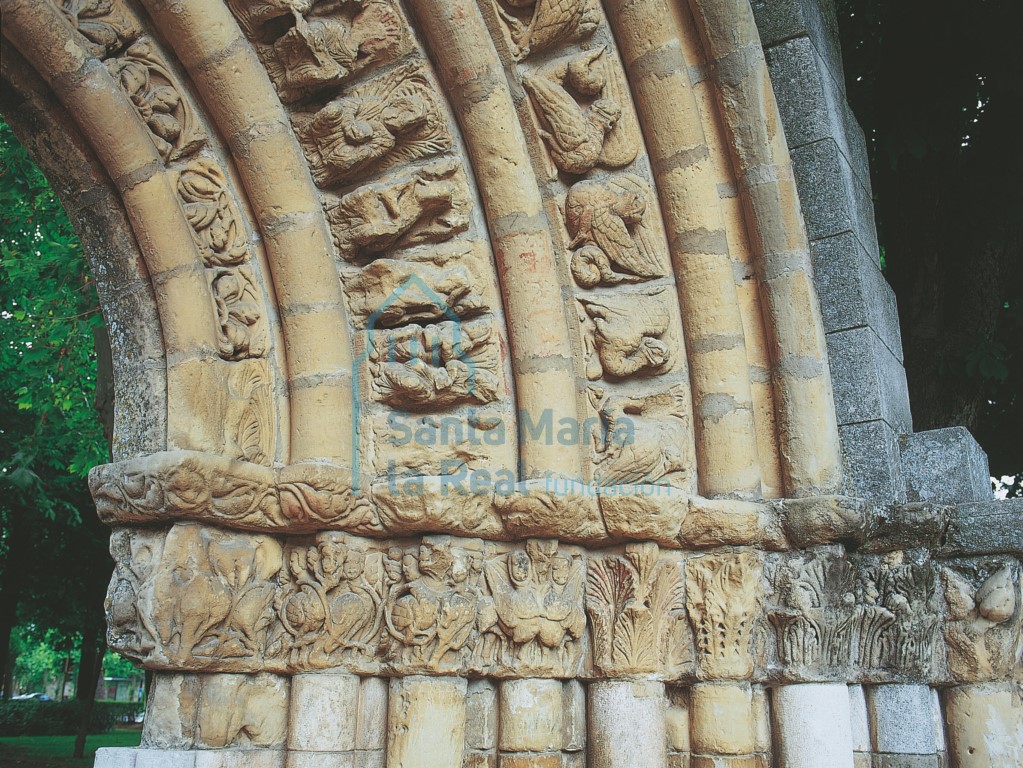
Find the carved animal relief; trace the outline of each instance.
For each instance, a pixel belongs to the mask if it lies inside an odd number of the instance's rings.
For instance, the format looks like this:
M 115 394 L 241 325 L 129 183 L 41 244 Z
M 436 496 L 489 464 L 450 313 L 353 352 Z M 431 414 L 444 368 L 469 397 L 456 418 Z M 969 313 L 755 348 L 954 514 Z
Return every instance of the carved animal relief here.
M 210 282 L 216 308 L 219 329 L 218 340 L 222 357 L 229 360 L 238 360 L 265 356 L 266 350 L 266 332 L 263 320 L 261 295 L 251 268 L 245 265 L 236 268 L 217 270 Z
M 351 182 L 359 174 L 375 173 L 401 163 L 436 154 L 450 147 L 451 141 L 443 116 L 436 102 L 433 87 L 419 62 L 410 62 L 353 88 L 314 113 L 295 113 L 293 120 L 316 184 L 325 188 Z
M 342 257 L 353 262 L 371 259 L 390 249 L 445 241 L 468 229 L 470 202 L 464 175 L 454 160 L 442 160 L 395 179 L 362 187 L 327 205 L 327 214 L 334 240 Z
M 571 186 L 565 202 L 565 218 L 570 240 L 572 276 L 581 288 L 590 288 L 645 281 L 666 275 L 656 239 L 644 223 L 648 202 L 648 193 L 643 183 L 634 177 L 624 176 L 612 181 L 583 181 Z
M 120 4 L 119 0 L 59 0 L 59 4 L 64 14 L 85 40 L 91 53 L 98 58 L 103 59 L 120 51 L 142 33 L 137 22 Z
M 657 288 L 645 292 L 603 297 L 599 299 L 579 298 L 578 302 L 586 315 L 583 321 L 587 344 L 587 376 L 591 381 L 603 378 L 620 379 L 636 375 L 651 376 L 669 371 L 673 364 L 673 352 L 667 336 L 671 319 L 666 288 Z
M 256 41 L 270 76 L 283 101 L 290 103 L 345 81 L 372 65 L 396 60 L 409 49 L 408 29 L 401 12 L 392 0 L 369 0 L 338 2 L 334 0 L 228 0 L 248 38 Z
M 622 97 L 617 79 L 606 60 L 607 48 L 602 46 L 554 66 L 545 68 L 523 77 L 523 86 L 529 94 L 542 126 L 540 134 L 556 167 L 567 174 L 584 175 L 599 164 L 611 168 L 627 166 L 637 157 L 638 147 L 633 137 L 625 135 L 620 124 L 622 116 Z
M 497 14 L 505 26 L 510 39 L 513 56 L 517 59 L 523 59 L 531 53 L 545 51 L 562 44 L 579 40 L 591 36 L 600 23 L 599 4 L 594 0 L 499 0 L 494 0 Z

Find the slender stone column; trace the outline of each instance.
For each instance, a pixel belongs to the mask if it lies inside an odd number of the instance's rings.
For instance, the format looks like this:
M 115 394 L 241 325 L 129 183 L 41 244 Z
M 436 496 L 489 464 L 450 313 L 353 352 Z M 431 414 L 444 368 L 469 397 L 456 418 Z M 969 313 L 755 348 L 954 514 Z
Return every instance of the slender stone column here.
M 499 714 L 499 736 L 500 764 L 505 768 L 560 768 L 562 764 L 561 752 L 564 740 L 563 719 L 563 682 L 553 679 L 517 679 L 503 681 L 500 685 Z
M 465 737 L 467 682 L 464 678 L 411 676 L 391 679 L 388 711 L 387 768 L 462 768 Z
M 767 741 L 758 725 L 757 709 L 753 687 L 747 682 L 723 680 L 699 683 L 692 687 L 689 701 L 690 739 L 693 768 L 725 766 L 767 768 Z
M 884 684 L 865 688 L 875 762 L 900 764 L 911 760 L 914 768 L 937 768 L 938 762 L 931 691 L 928 685 Z
M 338 753 L 350 753 L 355 750 L 359 691 L 359 677 L 348 674 L 309 673 L 295 675 L 292 679 L 292 696 L 289 710 L 288 755 L 287 768 L 331 768 L 339 762 Z
M 948 742 L 950 768 L 1023 768 L 1023 704 L 1019 688 L 1010 683 L 966 685 L 948 689 L 943 694 Z
M 816 768 L 823 765 L 832 768 L 853 768 L 853 742 L 850 711 L 850 698 L 848 687 L 843 683 L 809 683 L 780 686 L 772 691 L 773 716 L 775 725 L 776 752 L 779 761 L 778 768 Z
M 667 761 L 667 740 L 665 722 L 667 703 L 664 683 L 657 681 L 627 681 L 616 680 L 591 683 L 587 689 L 588 721 L 588 742 L 589 768 L 663 768 Z

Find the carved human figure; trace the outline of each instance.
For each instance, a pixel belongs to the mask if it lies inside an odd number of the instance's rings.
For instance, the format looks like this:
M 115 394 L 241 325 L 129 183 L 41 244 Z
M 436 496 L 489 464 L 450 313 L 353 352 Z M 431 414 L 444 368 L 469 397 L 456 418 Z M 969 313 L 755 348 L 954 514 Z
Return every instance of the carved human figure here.
M 412 159 L 441 151 L 451 145 L 443 120 L 431 94 L 431 86 L 418 65 L 414 63 L 397 68 L 352 90 L 350 94 L 332 101 L 312 115 L 295 115 L 296 128 L 316 183 L 324 188 L 351 180 L 355 172 L 377 170 L 399 161 Z

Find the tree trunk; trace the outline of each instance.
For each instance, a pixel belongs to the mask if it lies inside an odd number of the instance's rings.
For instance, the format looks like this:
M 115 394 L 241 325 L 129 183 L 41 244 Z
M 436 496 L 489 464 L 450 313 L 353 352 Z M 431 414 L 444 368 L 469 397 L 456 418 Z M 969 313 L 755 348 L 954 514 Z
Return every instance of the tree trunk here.
M 80 758 L 84 757 L 84 751 L 92 714 L 95 704 L 95 695 L 102 669 L 102 661 L 105 648 L 105 628 L 98 629 L 94 627 L 83 632 L 82 651 L 76 689 L 76 700 L 83 702 L 77 734 L 74 747 L 73 758 Z
M 2 571 L 0 571 L 0 668 L 3 680 L 3 700 L 8 702 L 13 694 L 12 685 L 13 659 L 10 652 L 12 632 L 16 622 L 27 554 L 24 548 L 31 545 L 24 533 L 23 513 L 16 502 L 8 507 L 7 553 Z

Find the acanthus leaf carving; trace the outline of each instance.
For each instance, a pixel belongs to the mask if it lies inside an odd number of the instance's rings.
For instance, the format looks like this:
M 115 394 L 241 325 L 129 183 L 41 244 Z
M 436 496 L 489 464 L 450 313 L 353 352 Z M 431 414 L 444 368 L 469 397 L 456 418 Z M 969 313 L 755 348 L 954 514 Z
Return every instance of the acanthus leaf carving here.
M 898 562 L 882 562 L 873 565 L 867 564 L 858 569 L 856 589 L 857 604 L 855 617 L 858 645 L 858 661 L 861 668 L 869 670 L 882 670 L 904 674 L 927 674 L 932 666 L 938 624 L 934 568 L 930 563 Z
M 762 577 L 763 564 L 758 553 L 745 553 L 698 556 L 689 560 L 686 567 L 686 602 L 696 641 L 700 677 L 704 679 L 746 679 L 753 673 L 752 640 L 763 597 Z
M 177 181 L 177 192 L 199 248 L 205 267 L 225 267 L 240 264 L 248 258 L 248 236 L 222 170 L 214 160 L 207 158 L 199 158 L 192 161 L 179 175 Z
M 342 257 L 351 262 L 374 258 L 389 249 L 446 241 L 468 229 L 470 201 L 465 178 L 454 161 L 445 159 L 435 162 L 397 179 L 364 186 L 341 197 L 336 204 L 328 204 L 326 212 L 334 240 Z
M 853 569 L 847 561 L 838 557 L 820 556 L 807 559 L 799 558 L 786 562 L 780 568 L 776 585 L 783 607 L 769 612 L 768 617 L 776 631 L 779 661 L 790 667 L 793 674 L 826 674 L 827 670 L 844 669 L 851 665 L 855 601 Z
M 563 172 L 574 175 L 584 175 L 599 164 L 608 167 L 622 167 L 632 162 L 638 153 L 638 144 L 633 137 L 623 135 L 620 123 L 623 109 L 616 78 L 606 60 L 606 45 L 576 56 L 569 60 L 524 76 L 523 83 L 539 115 L 543 127 L 540 134 L 556 166 Z
M 666 274 L 656 241 L 644 223 L 649 193 L 644 183 L 629 174 L 611 180 L 586 180 L 576 183 L 569 189 L 565 203 L 565 219 L 570 241 L 572 274 L 579 287 L 588 288 L 651 280 Z
M 352 181 L 356 175 L 381 171 L 400 163 L 436 154 L 450 147 L 452 142 L 422 62 L 409 62 L 353 88 L 345 95 L 330 102 L 313 114 L 295 113 L 292 117 L 316 184 L 325 188 Z
M 659 559 L 659 547 L 654 543 L 626 544 L 624 557 L 609 556 L 591 561 L 588 572 L 586 606 L 592 627 L 595 665 L 605 673 L 649 673 L 663 670 L 673 651 L 669 646 L 676 633 L 673 624 L 681 621 L 684 607 L 683 589 L 678 562 Z
M 176 78 L 162 61 L 152 41 L 142 37 L 116 58 L 107 59 L 105 65 L 128 97 L 139 116 L 148 129 L 151 139 L 165 162 L 176 160 L 198 149 L 206 140 L 206 136 L 197 119 L 189 102 Z

